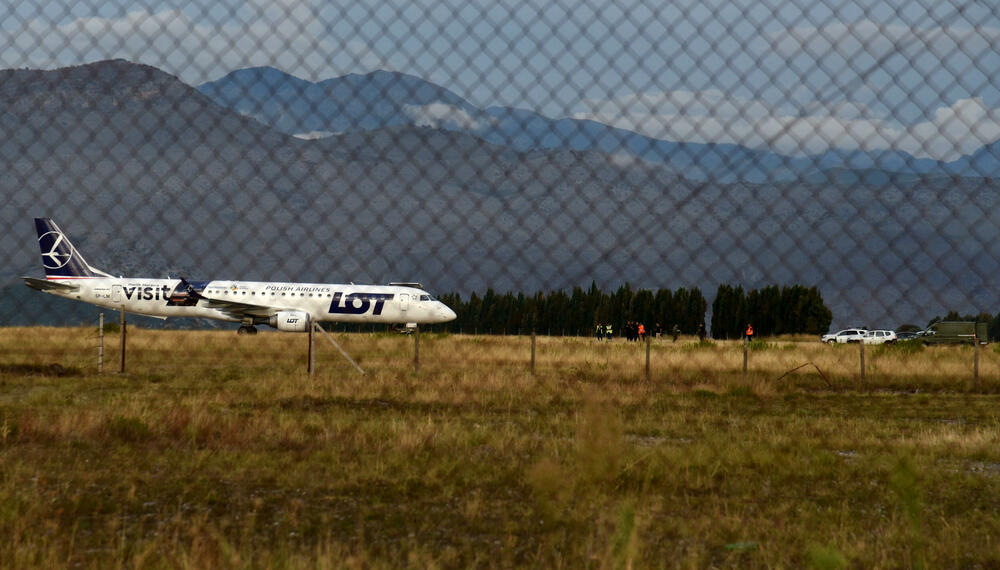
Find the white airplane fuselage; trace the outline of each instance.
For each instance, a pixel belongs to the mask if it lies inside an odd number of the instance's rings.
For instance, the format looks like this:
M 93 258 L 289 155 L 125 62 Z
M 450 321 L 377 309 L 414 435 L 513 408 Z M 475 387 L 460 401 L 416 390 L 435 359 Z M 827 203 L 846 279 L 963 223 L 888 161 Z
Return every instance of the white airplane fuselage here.
M 266 306 L 278 311 L 298 311 L 306 313 L 315 322 L 384 323 L 405 323 L 428 324 L 447 322 L 456 318 L 453 311 L 421 289 L 397 286 L 279 282 L 210 281 L 200 293 L 201 297 L 194 305 L 168 304 L 170 295 L 182 284 L 179 279 L 110 278 L 59 279 L 79 287 L 75 292 L 46 291 L 62 297 L 79 300 L 110 309 L 156 317 L 198 317 L 240 322 L 245 319 L 230 317 L 225 310 L 213 306 L 212 301 Z M 262 314 L 257 317 L 257 324 L 265 324 Z
M 267 324 L 282 331 L 303 332 L 314 322 L 382 323 L 416 325 L 448 322 L 456 318 L 455 313 L 416 284 L 410 283 L 375 285 L 240 281 L 190 281 L 183 279 L 167 279 L 115 277 L 88 264 L 51 218 L 36 218 L 35 222 L 46 278 L 23 277 L 27 286 L 39 291 L 112 309 L 160 318 L 179 317 L 201 317 L 243 323 L 239 331 L 254 333 L 256 324 Z

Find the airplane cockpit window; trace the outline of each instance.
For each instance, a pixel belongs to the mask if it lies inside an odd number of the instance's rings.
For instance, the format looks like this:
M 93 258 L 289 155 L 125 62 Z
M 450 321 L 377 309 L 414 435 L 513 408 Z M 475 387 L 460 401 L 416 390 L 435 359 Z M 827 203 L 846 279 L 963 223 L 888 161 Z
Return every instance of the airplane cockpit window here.
M 432 299 L 430 295 L 425 295 L 420 295 L 419 298 L 420 301 L 431 301 Z

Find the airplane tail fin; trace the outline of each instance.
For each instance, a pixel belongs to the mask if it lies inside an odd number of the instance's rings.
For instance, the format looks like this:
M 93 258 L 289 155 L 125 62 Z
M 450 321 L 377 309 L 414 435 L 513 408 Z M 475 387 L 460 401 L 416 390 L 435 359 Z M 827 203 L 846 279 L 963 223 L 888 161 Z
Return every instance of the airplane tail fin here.
M 47 279 L 65 279 L 91 277 L 111 277 L 109 274 L 91 267 L 74 247 L 68 238 L 50 218 L 34 218 L 41 254 L 42 262 Z

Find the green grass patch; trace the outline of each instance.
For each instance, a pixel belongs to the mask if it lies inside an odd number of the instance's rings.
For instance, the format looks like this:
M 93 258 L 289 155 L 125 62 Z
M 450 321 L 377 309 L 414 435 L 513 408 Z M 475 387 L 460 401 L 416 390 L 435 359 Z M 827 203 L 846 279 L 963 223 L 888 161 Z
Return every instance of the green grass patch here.
M 756 338 L 748 343 L 747 342 L 749 351 L 758 352 L 762 352 L 779 349 L 779 345 L 776 343 L 769 342 L 763 339 Z

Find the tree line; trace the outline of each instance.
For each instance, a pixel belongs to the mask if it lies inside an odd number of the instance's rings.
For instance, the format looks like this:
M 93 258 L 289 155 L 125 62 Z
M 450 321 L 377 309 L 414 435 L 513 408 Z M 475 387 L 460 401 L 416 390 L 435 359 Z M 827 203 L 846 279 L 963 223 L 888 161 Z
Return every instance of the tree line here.
M 699 289 L 658 290 L 634 289 L 627 282 L 612 293 L 605 293 L 593 283 L 587 290 L 576 286 L 569 292 L 560 290 L 530 294 L 508 292 L 501 294 L 489 289 L 481 296 L 475 292 L 466 300 L 456 293 L 441 295 L 440 300 L 454 309 L 458 317 L 446 329 L 491 334 L 516 334 L 534 331 L 542 334 L 563 335 L 587 335 L 593 332 L 598 324 L 610 324 L 615 331 L 621 331 L 626 321 L 644 322 L 651 327 L 659 323 L 666 329 L 676 324 L 684 334 L 695 334 L 704 321 L 707 303 Z
M 744 292 L 742 286 L 720 285 L 713 302 L 712 331 L 713 338 L 722 339 L 740 338 L 744 335 L 748 324 L 753 326 L 755 335 L 770 336 L 785 334 L 822 334 L 827 332 L 832 321 L 832 313 L 825 305 L 818 288 L 796 285 L 780 287 L 773 285 Z
M 659 289 L 635 289 L 627 282 L 613 292 L 604 292 L 593 282 L 589 288 L 574 287 L 570 292 L 559 290 L 529 294 L 509 292 L 498 293 L 491 289 L 482 294 L 474 292 L 466 299 L 457 293 L 442 294 L 439 299 L 456 311 L 457 320 L 442 326 L 447 331 L 483 334 L 526 334 L 532 332 L 554 335 L 591 335 L 598 324 L 610 324 L 617 336 L 628 321 L 643 323 L 649 330 L 669 333 L 676 324 L 681 334 L 697 334 L 704 325 L 708 303 L 699 288 Z M 737 338 L 742 335 L 748 322 L 753 324 L 757 335 L 767 335 L 801 333 L 820 334 L 827 331 L 832 320 L 832 313 L 824 304 L 818 289 L 798 285 L 786 287 L 771 286 L 745 293 L 742 288 L 722 285 L 713 303 L 712 332 L 714 338 Z

